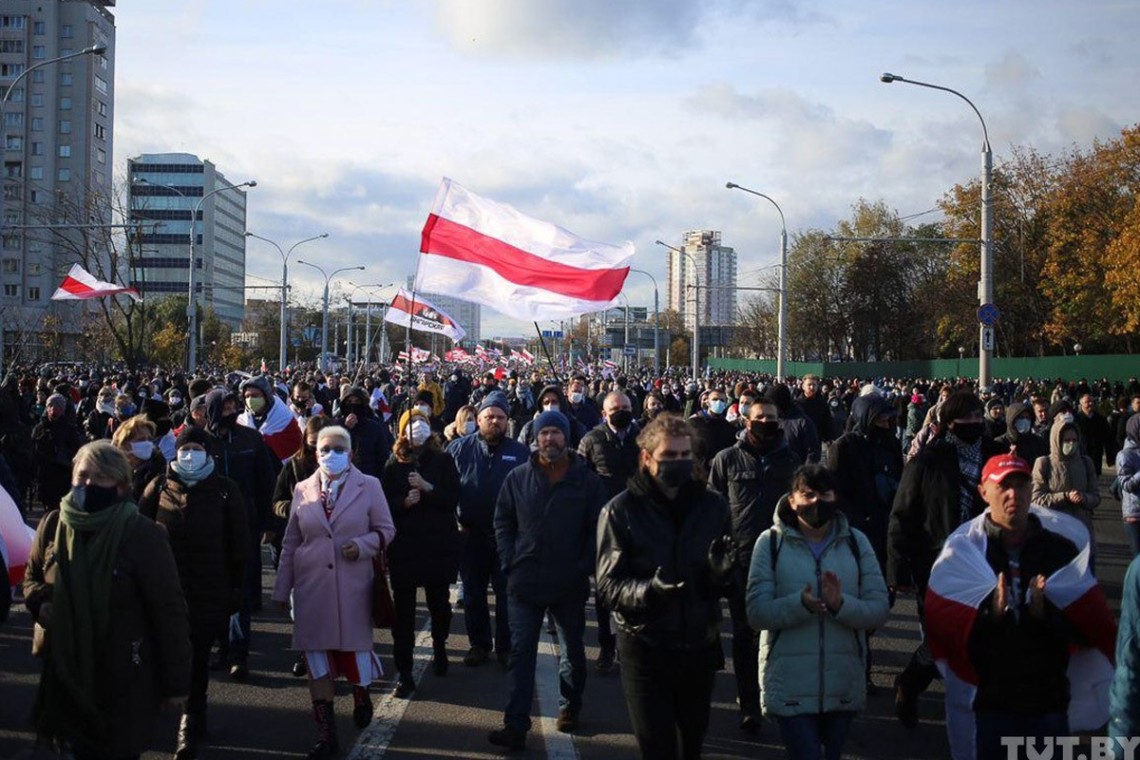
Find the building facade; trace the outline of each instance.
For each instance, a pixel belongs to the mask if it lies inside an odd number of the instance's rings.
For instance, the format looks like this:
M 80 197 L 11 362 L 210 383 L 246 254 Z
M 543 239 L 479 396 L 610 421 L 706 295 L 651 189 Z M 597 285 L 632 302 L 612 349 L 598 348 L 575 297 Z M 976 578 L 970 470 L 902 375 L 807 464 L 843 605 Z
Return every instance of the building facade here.
M 421 297 L 446 313 L 467 332 L 461 345 L 469 350 L 482 339 L 481 328 L 481 305 L 449 295 L 425 292 L 416 292 L 417 297 Z M 408 276 L 405 285 L 407 290 L 411 293 L 414 283 L 414 276 Z
M 200 309 L 210 309 L 233 330 L 239 329 L 244 317 L 247 194 L 225 178 L 211 162 L 188 153 L 142 154 L 128 161 L 129 219 L 140 224 L 138 240 L 140 247 L 131 261 L 130 281 L 144 296 L 189 295 L 189 244 L 191 225 L 195 225 L 195 294 Z
M 73 263 L 79 263 L 102 279 L 112 279 L 111 238 L 117 233 L 113 225 L 113 156 L 115 27 L 111 0 L 40 1 L 0 0 L 0 102 L 4 172 L 0 211 L 0 361 L 39 361 L 58 351 L 71 352 L 80 345 L 85 310 L 94 305 L 79 301 L 62 302 L 49 300 Z M 84 53 L 91 47 L 105 47 L 103 54 Z
M 700 313 L 700 327 L 731 325 L 736 322 L 737 306 L 737 259 L 735 249 L 721 245 L 720 231 L 699 230 L 685 232 L 679 247 L 685 254 L 667 249 L 668 307 L 683 315 L 686 329 L 692 331 L 695 314 Z

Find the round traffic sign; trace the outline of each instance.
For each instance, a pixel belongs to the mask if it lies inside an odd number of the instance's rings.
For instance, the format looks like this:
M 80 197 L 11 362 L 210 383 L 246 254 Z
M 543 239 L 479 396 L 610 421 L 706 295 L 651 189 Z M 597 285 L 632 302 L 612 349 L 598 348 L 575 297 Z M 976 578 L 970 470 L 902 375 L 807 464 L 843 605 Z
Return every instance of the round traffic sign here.
M 987 303 L 980 306 L 977 311 L 977 316 L 980 323 L 986 326 L 994 326 L 1000 319 L 1001 315 L 1000 311 L 996 305 L 992 303 Z

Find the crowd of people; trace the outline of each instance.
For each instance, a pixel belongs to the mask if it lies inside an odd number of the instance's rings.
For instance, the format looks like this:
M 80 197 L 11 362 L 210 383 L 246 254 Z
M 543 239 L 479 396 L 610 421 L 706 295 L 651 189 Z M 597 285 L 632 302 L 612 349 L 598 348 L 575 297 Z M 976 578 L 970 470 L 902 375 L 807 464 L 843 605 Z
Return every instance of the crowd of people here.
M 435 675 L 447 675 L 452 585 L 457 583 L 467 641 L 463 664 L 474 669 L 495 661 L 508 673 L 503 722 L 488 741 L 511 751 L 527 746 L 539 636 L 548 627 L 560 645 L 558 731 L 578 729 L 589 669 L 585 651 L 588 604 L 593 589 L 599 673 L 618 669 L 633 731 L 643 758 L 698 758 L 708 724 L 714 673 L 723 668 L 722 609 L 728 610 L 741 731 L 773 722 L 791 758 L 836 758 L 870 691 L 874 639 L 899 594 L 914 594 L 924 637 L 894 685 L 895 715 L 907 727 L 919 722 L 918 696 L 940 675 L 957 685 L 946 697 L 950 742 L 956 757 L 1007 758 L 1006 736 L 1024 737 L 1024 745 L 1104 726 L 1069 723 L 1070 706 L 1107 699 L 1108 684 L 1078 690 L 1069 667 L 1085 649 L 1116 665 L 1109 733 L 1129 738 L 1140 720 L 1140 572 L 1133 564 L 1126 579 L 1119 636 L 1094 576 L 1097 553 L 1092 516 L 1103 504 L 1098 480 L 1108 465 L 1133 554 L 1140 554 L 1140 382 L 1008 380 L 980 389 L 966 380 L 774 378 L 738 372 L 560 374 L 531 367 L 472 374 L 465 366 L 395 366 L 345 376 L 313 370 L 277 374 L 138 372 L 94 367 L 11 371 L 0 389 L 0 485 L 38 526 L 23 588 L 44 670 L 32 717 L 39 736 L 85 758 L 137 757 L 148 748 L 154 713 L 162 706 L 181 711 L 175 758 L 196 758 L 205 733 L 210 670 L 248 679 L 252 613 L 261 608 L 264 545 L 277 573 L 269 598 L 293 619 L 294 675 L 307 677 L 317 737 L 310 759 L 339 754 L 334 707 L 337 679 L 350 682 L 357 727 L 372 719 L 371 685 L 384 673 L 374 647 L 373 583 L 385 555 L 394 605 L 392 633 L 396 699 L 412 699 L 416 599 L 421 587 L 429 611 Z

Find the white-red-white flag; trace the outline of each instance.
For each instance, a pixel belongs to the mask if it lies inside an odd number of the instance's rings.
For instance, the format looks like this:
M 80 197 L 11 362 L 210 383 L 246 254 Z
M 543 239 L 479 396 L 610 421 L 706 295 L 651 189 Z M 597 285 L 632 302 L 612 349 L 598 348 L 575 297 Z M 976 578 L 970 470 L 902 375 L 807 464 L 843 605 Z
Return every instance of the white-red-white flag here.
M 52 296 L 50 300 L 85 300 L 109 295 L 124 294 L 129 296 L 135 300 L 141 302 L 142 298 L 137 289 L 98 280 L 78 264 L 73 264 L 68 274 Z
M 628 264 L 635 251 L 632 242 L 616 245 L 586 240 L 556 225 L 530 217 L 509 206 L 477 196 L 451 180 L 444 177 L 422 234 L 421 250 L 415 288 L 431 292 L 462 294 L 463 299 L 480 303 L 508 316 L 529 321 L 570 318 L 587 312 L 602 311 L 613 306 L 629 272 Z
M 413 293 L 409 293 L 401 288 L 384 316 L 384 320 L 401 326 L 432 333 L 443 334 L 458 343 L 466 334 L 466 330 L 440 308 Z

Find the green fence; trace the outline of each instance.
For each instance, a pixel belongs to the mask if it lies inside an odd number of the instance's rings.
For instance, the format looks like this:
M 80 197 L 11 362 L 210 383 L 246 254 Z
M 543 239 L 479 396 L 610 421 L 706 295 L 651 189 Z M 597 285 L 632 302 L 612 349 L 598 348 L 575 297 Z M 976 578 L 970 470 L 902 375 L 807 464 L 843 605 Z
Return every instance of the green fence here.
M 1106 378 L 1111 381 L 1140 377 L 1140 355 L 1101 355 L 995 358 L 992 364 L 992 375 L 997 378 L 1038 378 L 1093 379 Z M 976 377 L 978 373 L 978 359 L 974 358 L 905 361 L 897 362 L 786 362 L 786 374 L 798 377 L 811 373 L 825 377 L 856 378 L 885 377 L 912 377 L 935 378 L 963 376 Z M 708 362 L 713 369 L 773 374 L 776 370 L 776 360 L 713 359 Z

